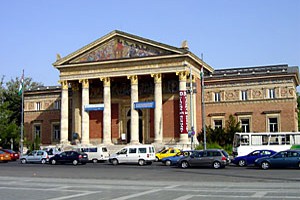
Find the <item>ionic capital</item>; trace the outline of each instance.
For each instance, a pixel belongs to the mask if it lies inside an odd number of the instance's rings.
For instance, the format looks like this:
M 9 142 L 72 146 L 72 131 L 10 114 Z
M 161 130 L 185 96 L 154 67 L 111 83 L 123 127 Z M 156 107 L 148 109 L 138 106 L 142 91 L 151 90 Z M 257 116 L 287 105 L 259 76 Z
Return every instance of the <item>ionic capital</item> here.
M 154 77 L 154 83 L 161 83 L 162 79 L 162 77 L 161 73 L 156 73 L 158 74 L 151 74 L 151 77 Z
M 100 77 L 100 81 L 103 81 L 103 85 L 106 86 L 110 86 L 110 77 Z
M 89 88 L 89 80 L 87 79 L 80 79 L 79 82 L 82 83 L 82 88 L 86 88 L 84 89 Z
M 187 79 L 187 75 L 190 73 L 187 71 L 182 71 L 180 72 L 176 72 L 176 75 L 179 76 L 179 80 L 182 81 L 186 81 Z
M 134 84 L 138 84 L 138 79 L 137 75 L 131 75 L 126 77 L 128 78 L 126 79 L 130 79 L 131 81 L 132 86 Z
M 68 89 L 68 84 L 67 80 L 61 80 L 57 82 L 60 82 L 58 83 L 62 85 L 62 89 L 64 90 Z

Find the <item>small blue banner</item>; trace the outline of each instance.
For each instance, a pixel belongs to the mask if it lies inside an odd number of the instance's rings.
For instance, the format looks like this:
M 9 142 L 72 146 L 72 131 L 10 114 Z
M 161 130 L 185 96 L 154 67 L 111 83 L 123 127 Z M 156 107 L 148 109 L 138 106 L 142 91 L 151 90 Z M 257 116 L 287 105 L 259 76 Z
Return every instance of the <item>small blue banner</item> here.
M 88 104 L 90 105 L 85 105 L 84 108 L 86 112 L 91 111 L 100 111 L 104 110 L 104 104 Z
M 135 102 L 134 105 L 134 109 L 148 109 L 155 108 L 155 103 L 154 101 L 151 101 L 147 102 Z

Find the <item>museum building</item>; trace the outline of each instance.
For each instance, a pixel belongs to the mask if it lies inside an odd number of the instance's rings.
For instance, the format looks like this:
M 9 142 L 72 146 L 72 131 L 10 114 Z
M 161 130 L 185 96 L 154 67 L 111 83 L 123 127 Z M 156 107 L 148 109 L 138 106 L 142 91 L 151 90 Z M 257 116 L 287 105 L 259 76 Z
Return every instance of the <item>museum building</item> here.
M 189 144 L 190 140 L 188 132 L 198 134 L 202 129 L 202 119 L 208 125 L 215 127 L 224 127 L 229 115 L 234 115 L 241 124 L 244 132 L 263 132 L 298 131 L 297 102 L 296 88 L 299 84 L 299 78 L 298 67 L 291 67 L 284 65 L 263 66 L 215 70 L 201 59 L 188 50 L 187 42 L 183 42 L 180 48 L 174 47 L 120 31 L 114 31 L 62 58 L 58 55 L 54 66 L 60 73 L 59 81 L 62 86 L 41 87 L 25 91 L 24 96 L 24 131 L 26 140 L 32 140 L 36 137 L 40 138 L 42 144 L 64 144 L 79 141 L 83 144 L 135 144 L 140 143 L 169 144 Z

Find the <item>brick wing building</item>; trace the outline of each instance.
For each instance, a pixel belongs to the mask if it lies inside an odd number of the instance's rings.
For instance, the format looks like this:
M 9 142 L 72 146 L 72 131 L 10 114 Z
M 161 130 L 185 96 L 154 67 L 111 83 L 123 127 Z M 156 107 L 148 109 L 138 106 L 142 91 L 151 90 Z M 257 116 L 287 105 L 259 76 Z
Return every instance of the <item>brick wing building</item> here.
M 203 69 L 205 76 L 205 113 L 206 125 L 223 126 L 230 113 L 236 116 L 245 131 L 297 131 L 297 101 L 296 88 L 299 83 L 297 67 L 289 67 L 285 65 L 215 70 L 191 52 L 185 46 L 178 48 L 167 45 L 119 31 L 113 31 L 107 35 L 62 58 L 58 57 L 57 61 L 52 65 L 60 72 L 60 87 L 42 87 L 25 92 L 24 114 L 25 136 L 28 140 L 32 140 L 37 136 L 41 138 L 42 144 L 68 143 L 78 138 L 83 144 L 93 143 L 98 144 L 150 143 L 163 144 L 190 144 L 187 132 L 192 129 L 198 134 L 202 129 L 201 91 L 201 80 L 200 73 Z

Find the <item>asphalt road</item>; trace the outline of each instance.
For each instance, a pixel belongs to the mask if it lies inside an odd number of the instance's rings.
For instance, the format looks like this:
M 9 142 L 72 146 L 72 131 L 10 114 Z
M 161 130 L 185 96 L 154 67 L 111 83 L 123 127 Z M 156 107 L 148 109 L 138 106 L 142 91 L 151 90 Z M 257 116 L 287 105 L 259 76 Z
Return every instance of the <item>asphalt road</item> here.
M 11 163 L 0 163 L 0 200 L 38 200 L 45 199 L 50 200 L 73 199 L 116 199 L 120 200 L 131 199 L 141 199 L 145 200 L 164 199 L 189 200 L 204 199 L 300 199 L 300 169 L 276 169 L 264 170 L 253 168 L 243 168 L 231 166 L 219 170 L 207 168 L 182 169 L 175 167 L 162 166 L 160 162 L 145 166 L 129 165 L 123 165 L 113 166 L 107 163 L 92 164 L 73 166 L 73 165 L 23 164 L 13 162 Z

